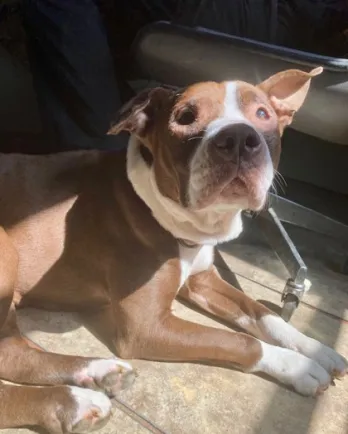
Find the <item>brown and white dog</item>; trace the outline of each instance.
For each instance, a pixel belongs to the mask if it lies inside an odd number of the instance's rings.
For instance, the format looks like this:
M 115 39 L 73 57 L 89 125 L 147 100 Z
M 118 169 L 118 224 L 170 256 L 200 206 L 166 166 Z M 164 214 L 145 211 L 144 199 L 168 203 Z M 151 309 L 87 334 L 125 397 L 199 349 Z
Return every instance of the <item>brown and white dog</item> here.
M 0 289 L 0 379 L 27 385 L 20 387 L 0 383 L 0 428 L 24 425 L 39 425 L 53 432 L 87 432 L 100 426 L 109 417 L 111 406 L 108 396 L 127 384 L 133 375 L 131 365 L 118 359 L 104 360 L 54 354 L 41 351 L 23 338 L 16 324 L 16 307 L 31 306 L 44 309 L 81 312 L 104 342 L 120 357 L 170 361 L 209 362 L 250 372 L 263 372 L 305 395 L 317 395 L 328 387 L 332 377 L 340 377 L 347 373 L 347 361 L 333 350 L 302 334 L 265 307 L 223 281 L 213 265 L 213 246 L 235 238 L 242 232 L 241 211 L 247 209 L 258 210 L 264 206 L 280 154 L 280 137 L 305 99 L 312 78 L 323 70 L 318 68 L 308 73 L 297 70 L 282 71 L 257 86 L 241 82 L 199 83 L 180 92 L 158 87 L 141 93 L 123 109 L 119 121 L 109 132 L 130 131 L 131 137 L 127 153 L 75 152 L 49 156 L 2 155 L 0 162 Z M 245 330 L 241 333 L 211 328 L 175 317 L 171 310 L 172 302 L 180 291 L 180 296 L 222 319 Z

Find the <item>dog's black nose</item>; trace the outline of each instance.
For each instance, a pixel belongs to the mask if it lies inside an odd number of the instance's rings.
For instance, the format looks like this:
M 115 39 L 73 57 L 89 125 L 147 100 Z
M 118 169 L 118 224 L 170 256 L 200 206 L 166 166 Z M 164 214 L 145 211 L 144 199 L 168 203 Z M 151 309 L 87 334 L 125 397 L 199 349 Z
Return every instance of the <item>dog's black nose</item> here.
M 226 160 L 237 160 L 240 155 L 246 155 L 256 150 L 261 146 L 261 140 L 259 134 L 251 126 L 241 123 L 236 124 L 224 128 L 213 138 L 212 143 L 215 150 L 219 156 Z

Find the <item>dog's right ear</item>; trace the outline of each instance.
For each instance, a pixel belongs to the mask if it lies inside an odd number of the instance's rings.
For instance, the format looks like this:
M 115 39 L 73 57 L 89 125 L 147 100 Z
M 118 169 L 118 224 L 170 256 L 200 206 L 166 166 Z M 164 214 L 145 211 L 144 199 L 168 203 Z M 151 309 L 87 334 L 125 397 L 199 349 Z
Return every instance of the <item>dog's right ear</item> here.
M 116 135 L 122 131 L 126 131 L 137 136 L 142 137 L 146 135 L 146 133 L 153 122 L 156 115 L 173 96 L 175 92 L 171 89 L 159 87 L 156 88 L 148 89 L 141 92 L 124 105 L 124 107 L 120 110 L 117 121 L 112 125 L 107 134 L 110 135 Z

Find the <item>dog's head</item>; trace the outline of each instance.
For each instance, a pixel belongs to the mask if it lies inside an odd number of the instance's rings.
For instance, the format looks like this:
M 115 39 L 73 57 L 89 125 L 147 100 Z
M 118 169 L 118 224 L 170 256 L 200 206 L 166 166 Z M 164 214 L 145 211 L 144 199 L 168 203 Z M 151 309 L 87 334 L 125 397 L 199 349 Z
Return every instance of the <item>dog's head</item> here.
M 311 78 L 321 73 L 323 68 L 317 68 L 308 73 L 298 70 L 288 70 L 272 76 L 257 86 L 238 81 L 217 82 L 205 82 L 196 84 L 178 92 L 167 88 L 156 88 L 140 93 L 122 109 L 119 121 L 110 129 L 110 134 L 116 134 L 123 129 L 135 135 L 150 155 L 149 162 L 153 168 L 158 188 L 163 195 L 192 210 L 200 210 L 213 207 L 221 210 L 231 208 L 258 210 L 264 205 L 280 157 L 281 145 L 280 141 L 284 128 L 291 123 L 294 115 L 304 102 L 310 85 Z

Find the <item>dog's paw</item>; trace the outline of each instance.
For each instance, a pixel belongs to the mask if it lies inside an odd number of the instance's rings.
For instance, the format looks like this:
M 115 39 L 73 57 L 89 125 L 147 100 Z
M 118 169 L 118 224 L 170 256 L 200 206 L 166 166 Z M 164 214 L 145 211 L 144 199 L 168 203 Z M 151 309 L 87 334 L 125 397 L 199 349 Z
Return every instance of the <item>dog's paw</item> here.
M 261 328 L 269 341 L 278 345 L 301 353 L 309 358 L 314 360 L 320 365 L 333 377 L 343 377 L 348 371 L 348 363 L 346 359 L 330 348 L 296 330 L 292 325 L 285 322 L 279 317 L 275 315 L 267 315 L 261 319 Z
M 304 339 L 298 345 L 298 351 L 314 360 L 319 364 L 334 378 L 341 378 L 345 376 L 348 372 L 348 361 L 342 356 L 332 349 L 317 341 L 308 337 L 304 336 Z
M 319 364 L 314 360 L 307 357 L 297 352 L 284 348 L 274 346 L 261 342 L 263 354 L 261 358 L 252 371 L 257 372 L 263 372 L 275 378 L 279 381 L 285 384 L 290 385 L 299 393 L 306 396 L 317 396 L 324 392 L 329 386 L 331 382 L 331 378 L 328 372 Z
M 130 386 L 133 382 L 136 376 L 136 374 L 129 363 L 116 358 L 112 359 L 98 359 L 91 361 L 75 375 L 75 383 L 79 386 L 89 388 L 95 390 L 102 390 L 109 396 L 114 396 L 117 392 Z
M 80 388 L 71 386 L 70 388 L 70 392 L 74 402 L 74 409 L 72 410 L 74 413 L 67 427 L 69 433 L 88 433 L 99 429 L 106 424 L 111 414 L 112 405 L 108 397 L 100 392 Z

